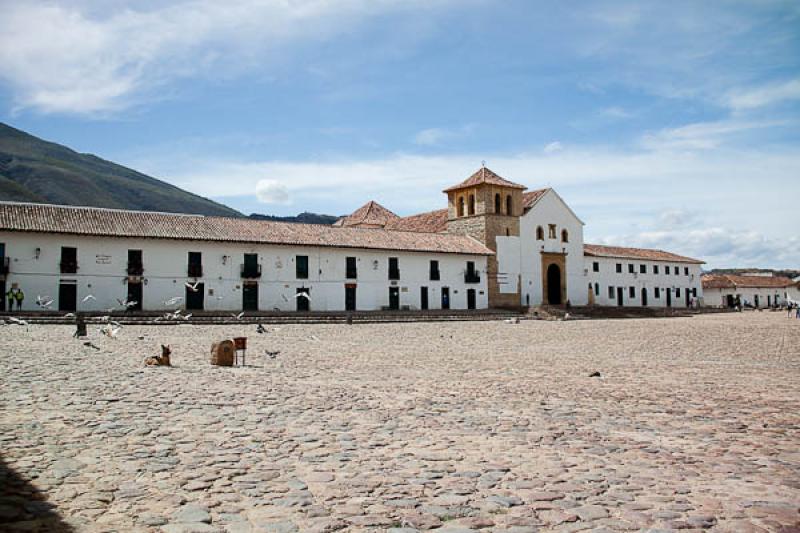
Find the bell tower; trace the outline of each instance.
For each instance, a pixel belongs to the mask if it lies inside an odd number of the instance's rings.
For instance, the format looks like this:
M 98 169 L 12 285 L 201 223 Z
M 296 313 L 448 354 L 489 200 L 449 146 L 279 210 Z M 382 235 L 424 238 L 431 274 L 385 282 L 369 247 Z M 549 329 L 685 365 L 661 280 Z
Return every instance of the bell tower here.
M 466 234 L 476 239 L 497 253 L 497 237 L 520 236 L 520 217 L 523 213 L 523 192 L 527 187 L 506 180 L 484 166 L 464 181 L 443 191 L 448 195 L 448 214 L 447 233 Z M 507 308 L 519 308 L 521 304 L 520 282 L 516 280 L 517 291 L 509 292 L 501 286 L 507 283 L 506 274 L 498 271 L 497 255 L 488 258 L 486 275 L 489 303 L 490 307 Z

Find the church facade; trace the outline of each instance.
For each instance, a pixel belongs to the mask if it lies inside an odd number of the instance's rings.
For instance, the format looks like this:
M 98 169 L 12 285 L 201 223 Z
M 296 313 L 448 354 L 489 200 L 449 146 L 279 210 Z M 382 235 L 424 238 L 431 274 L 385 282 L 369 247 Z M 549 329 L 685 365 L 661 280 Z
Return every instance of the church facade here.
M 488 298 L 490 307 L 514 308 L 544 305 L 587 305 L 645 307 L 688 307 L 702 305 L 701 268 L 703 261 L 661 250 L 586 244 L 583 237 L 584 223 L 555 190 L 550 188 L 528 191 L 525 186 L 505 179 L 483 166 L 467 179 L 442 191 L 447 195 L 447 208 L 401 218 L 375 202 L 370 202 L 352 214 L 336 222 L 340 226 L 383 228 L 406 231 L 467 235 L 477 240 L 495 253 L 487 259 Z
M 197 311 L 326 311 L 520 308 L 542 305 L 603 305 L 647 307 L 686 307 L 702 303 L 701 261 L 664 251 L 585 244 L 582 221 L 552 188 L 529 190 L 483 167 L 467 179 L 446 189 L 447 208 L 403 217 L 372 201 L 330 226 L 204 216 L 6 202 L 0 202 L 0 288 L 3 294 L 16 287 L 28 294 L 22 310 L 36 310 L 43 307 L 71 311 L 96 311 L 120 308 L 163 310 L 179 308 Z

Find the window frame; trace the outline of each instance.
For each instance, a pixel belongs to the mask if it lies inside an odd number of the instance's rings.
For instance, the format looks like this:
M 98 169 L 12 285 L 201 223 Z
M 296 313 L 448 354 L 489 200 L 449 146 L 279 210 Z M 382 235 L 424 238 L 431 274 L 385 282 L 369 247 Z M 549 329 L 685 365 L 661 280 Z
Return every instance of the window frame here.
M 308 255 L 295 255 L 295 279 L 309 279 L 310 271 L 310 263 Z M 304 269 L 300 266 L 304 264 Z
M 388 264 L 388 279 L 393 281 L 400 280 L 399 257 L 389 257 Z
M 357 257 L 353 256 L 347 256 L 345 259 L 345 275 L 346 279 L 358 279 Z

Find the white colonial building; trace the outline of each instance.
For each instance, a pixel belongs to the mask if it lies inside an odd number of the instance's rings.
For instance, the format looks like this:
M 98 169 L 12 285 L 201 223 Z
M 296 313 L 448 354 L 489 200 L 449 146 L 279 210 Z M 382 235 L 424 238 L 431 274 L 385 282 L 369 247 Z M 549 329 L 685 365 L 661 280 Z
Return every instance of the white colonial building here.
M 762 272 L 741 275 L 729 274 L 716 274 L 703 276 L 702 281 L 706 306 L 733 308 L 737 305 L 737 298 L 740 305 L 757 308 L 764 308 L 785 306 L 789 301 L 796 303 L 800 302 L 800 281 L 795 281 L 791 279 Z
M 162 310 L 178 308 L 213 311 L 304 310 L 325 311 L 395 309 L 480 309 L 489 307 L 484 273 L 491 251 L 469 236 L 412 233 L 201 216 L 0 202 L 0 245 L 7 268 L 0 280 L 4 294 L 14 285 L 26 293 L 23 310 L 38 310 L 37 296 L 53 299 L 54 309 L 92 311 L 119 309 L 122 301 L 136 302 L 133 309 Z
M 659 250 L 597 246 L 583 243 L 583 222 L 552 188 L 529 191 L 483 167 L 464 181 L 447 189 L 448 208 L 401 218 L 373 201 L 331 226 L 283 223 L 259 220 L 5 202 L 0 204 L 0 288 L 5 294 L 12 286 L 25 291 L 24 310 L 38 310 L 37 297 L 52 298 L 54 309 L 96 311 L 121 307 L 120 302 L 136 302 L 132 309 L 163 310 L 181 307 L 191 310 L 224 311 L 331 311 L 397 309 L 483 309 L 489 307 L 517 308 L 541 305 L 615 305 L 643 307 L 686 307 L 701 300 L 700 261 Z
M 696 307 L 702 305 L 703 289 L 701 279 L 701 261 L 663 251 L 637 248 L 628 248 L 587 244 L 584 248 L 589 283 L 587 288 L 589 303 L 609 306 L 667 307 Z

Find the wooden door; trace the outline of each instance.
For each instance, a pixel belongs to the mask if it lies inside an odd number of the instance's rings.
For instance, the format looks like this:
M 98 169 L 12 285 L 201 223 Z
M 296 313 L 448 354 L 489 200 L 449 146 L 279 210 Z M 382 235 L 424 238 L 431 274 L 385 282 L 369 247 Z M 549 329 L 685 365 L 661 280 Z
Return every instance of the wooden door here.
M 204 288 L 204 283 L 198 283 L 196 286 L 196 290 L 186 287 L 185 294 L 186 310 L 204 310 L 204 297 L 205 293 Z
M 399 287 L 389 287 L 389 308 L 392 310 L 399 310 L 400 306 L 400 294 Z
M 77 285 L 74 283 L 65 283 L 63 282 L 59 284 L 59 302 L 58 300 L 59 311 L 76 311 L 77 301 Z
M 259 285 L 256 283 L 247 283 L 243 285 L 242 300 L 242 311 L 258 311 L 259 293 Z M 247 269 L 247 261 L 245 264 L 245 269 Z

